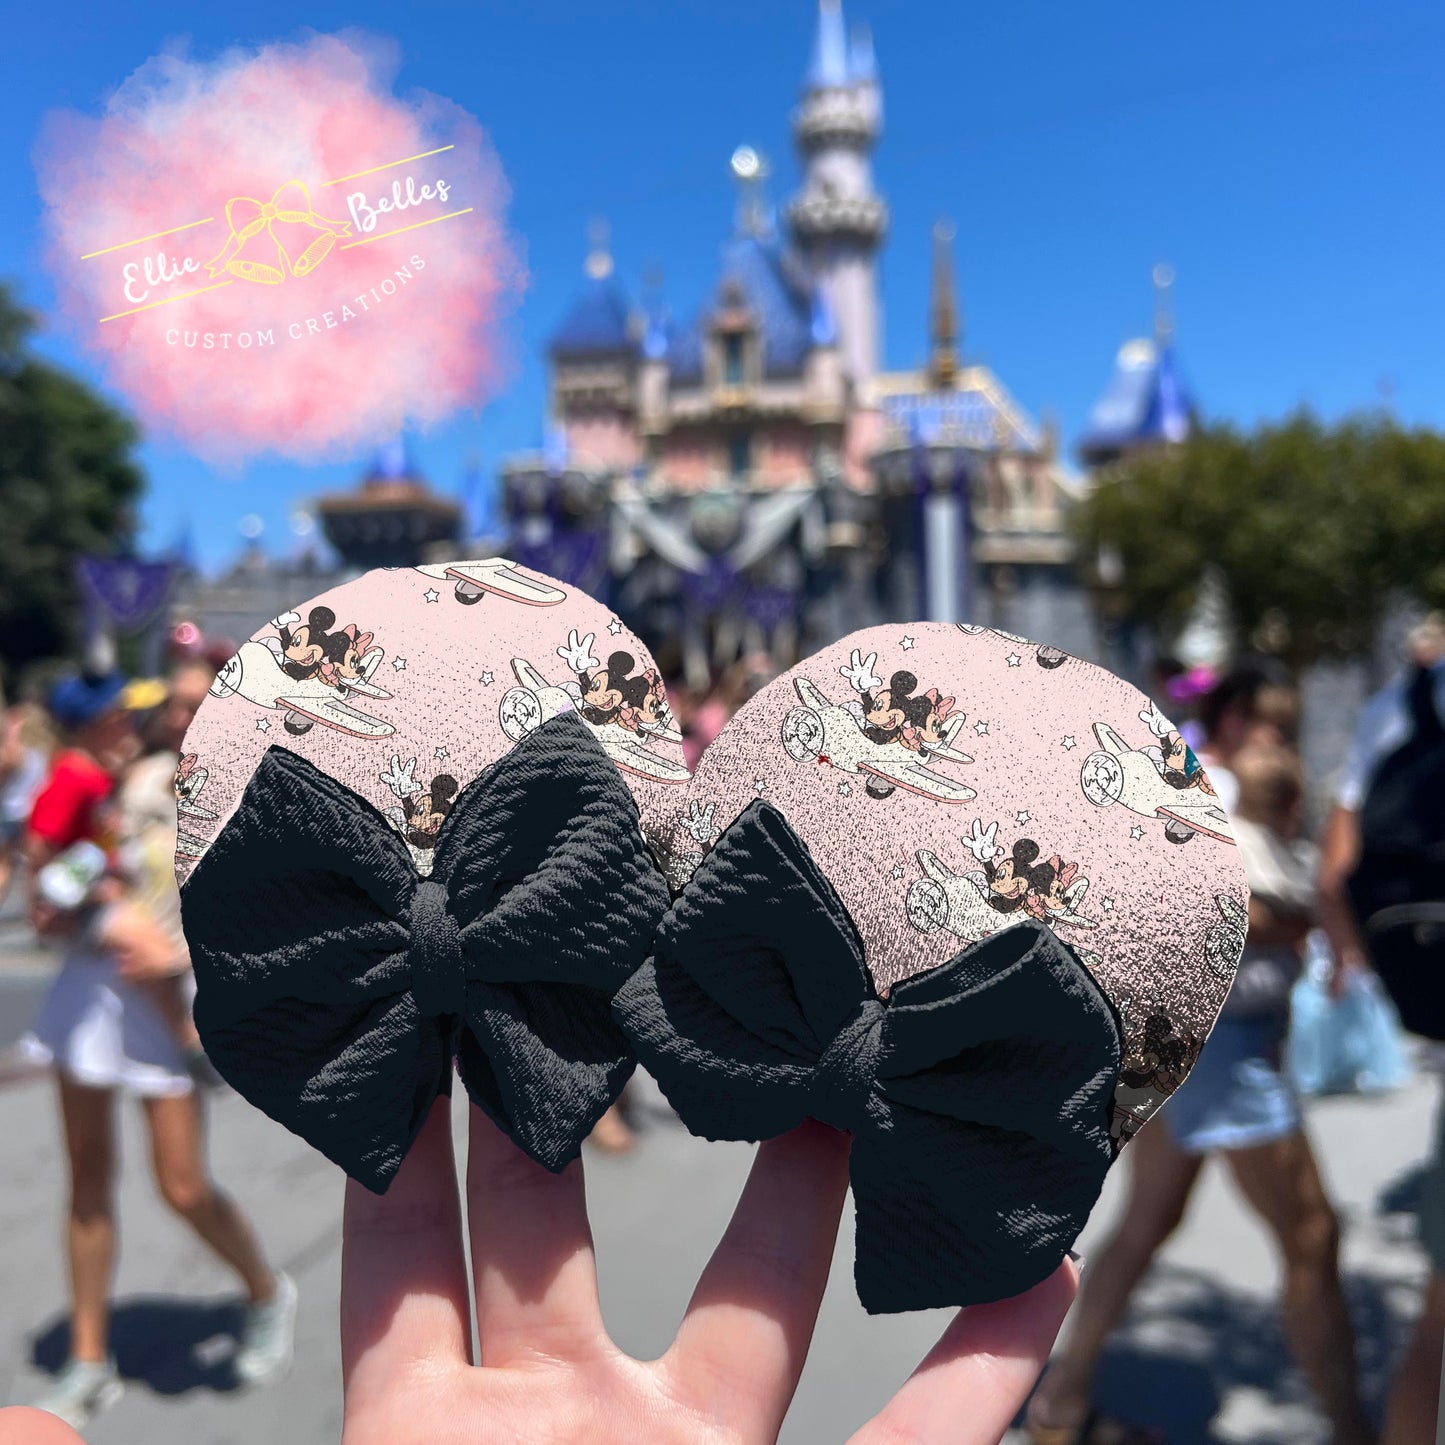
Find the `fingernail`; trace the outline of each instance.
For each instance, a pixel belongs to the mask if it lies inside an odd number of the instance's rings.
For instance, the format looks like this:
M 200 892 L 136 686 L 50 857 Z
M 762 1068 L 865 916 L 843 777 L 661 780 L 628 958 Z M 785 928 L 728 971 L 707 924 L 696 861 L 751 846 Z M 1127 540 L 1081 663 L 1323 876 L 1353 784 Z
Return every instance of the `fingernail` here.
M 1075 1250 L 1069 1250 L 1068 1257 L 1075 1265 L 1077 1273 L 1082 1277 L 1087 1261 L 1085 1255 Z

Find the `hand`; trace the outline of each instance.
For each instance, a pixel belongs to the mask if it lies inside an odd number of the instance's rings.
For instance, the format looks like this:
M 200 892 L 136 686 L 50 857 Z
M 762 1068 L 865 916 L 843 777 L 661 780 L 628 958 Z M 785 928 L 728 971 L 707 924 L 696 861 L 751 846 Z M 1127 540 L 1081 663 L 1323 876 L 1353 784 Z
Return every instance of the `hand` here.
M 447 1099 L 438 1101 L 385 1197 L 347 1182 L 343 1231 L 341 1327 L 345 1395 L 343 1445 L 427 1445 L 441 1439 L 503 1445 L 545 1440 L 557 1445 L 764 1445 L 775 1440 L 801 1372 L 827 1277 L 847 1181 L 848 1137 L 813 1122 L 761 1146 L 730 1226 L 705 1270 L 671 1348 L 658 1361 L 640 1362 L 620 1353 L 603 1328 L 580 1162 L 555 1177 L 530 1161 L 472 1106 L 466 1189 L 480 1364 L 471 1362 L 468 1286 Z M 853 1435 L 851 1445 L 908 1440 L 918 1445 L 996 1445 L 1033 1386 L 1076 1289 L 1077 1277 L 1068 1264 L 1024 1296 L 959 1313 L 922 1365 L 875 1418 Z
M 0 1408 L 0 1440 L 10 1445 L 85 1445 L 82 1437 L 69 1426 L 50 1413 L 29 1407 Z
M 970 835 L 961 839 L 962 843 L 981 863 L 987 863 L 993 859 L 999 851 L 996 844 L 998 824 L 995 820 L 985 831 L 980 819 L 974 819 Z
M 718 829 L 713 822 L 716 803 L 708 803 L 705 809 L 700 808 L 699 802 L 695 799 L 690 801 L 688 815 L 682 819 L 681 826 L 700 844 L 705 846 L 718 835 Z
M 1356 949 L 1346 948 L 1339 953 L 1330 972 L 1326 986 L 1328 996 L 1334 1000 L 1342 997 L 1351 983 L 1352 978 L 1370 970 L 1370 964 L 1362 951 Z
M 114 905 L 104 920 L 100 936 L 101 943 L 115 957 L 120 977 L 130 983 L 171 976 L 183 971 L 184 961 L 174 940 L 139 906 L 130 903 Z
M 421 784 L 414 779 L 413 775 L 417 762 L 415 756 L 403 765 L 398 755 L 393 755 L 390 761 L 389 770 L 380 774 L 380 781 L 389 787 L 400 800 L 423 790 Z
M 575 626 L 567 635 L 567 646 L 557 648 L 557 655 L 575 672 L 585 672 L 600 665 L 596 658 L 592 656 L 592 645 L 598 635 L 594 632 L 590 632 L 578 643 L 577 638 L 577 630 Z
M 858 693 L 866 693 L 881 686 L 881 679 L 873 675 L 871 670 L 877 661 L 877 653 L 870 653 L 865 661 L 861 658 L 859 649 L 852 649 L 850 665 L 839 668 L 839 672 L 853 687 Z
M 296 611 L 286 611 L 271 621 L 270 625 L 279 631 L 301 621 L 301 614 Z
M 1139 719 L 1147 725 L 1153 735 L 1162 740 L 1174 731 L 1172 724 L 1159 711 L 1156 704 L 1150 701 L 1148 708 L 1138 713 Z

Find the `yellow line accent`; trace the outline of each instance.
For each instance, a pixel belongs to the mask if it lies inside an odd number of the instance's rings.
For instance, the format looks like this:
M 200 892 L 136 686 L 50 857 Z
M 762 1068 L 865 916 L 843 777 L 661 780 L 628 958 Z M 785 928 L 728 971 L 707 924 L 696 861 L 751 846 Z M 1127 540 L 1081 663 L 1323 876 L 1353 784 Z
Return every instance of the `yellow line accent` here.
M 234 278 L 219 283 L 141 306 L 102 318 L 98 324 L 102 324 L 163 306 L 200 294 L 233 284 Z
M 392 231 L 375 235 L 349 243 L 337 249 L 348 249 L 433 224 L 437 222 L 463 215 L 471 212 L 475 208 L 469 207 L 458 211 L 406 226 L 398 228 Z
M 429 151 L 391 162 L 322 183 L 321 188 L 329 187 L 400 165 L 441 153 L 454 148 L 452 144 Z
M 82 255 L 80 259 L 84 260 L 180 232 L 184 230 L 209 223 L 216 217 L 209 217 L 201 220 L 159 232 Z

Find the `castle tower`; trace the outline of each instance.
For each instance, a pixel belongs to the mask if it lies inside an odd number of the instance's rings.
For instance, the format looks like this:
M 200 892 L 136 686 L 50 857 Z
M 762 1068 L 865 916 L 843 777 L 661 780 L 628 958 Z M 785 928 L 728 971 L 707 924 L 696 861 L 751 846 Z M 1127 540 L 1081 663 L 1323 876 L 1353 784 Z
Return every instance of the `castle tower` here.
M 826 295 L 836 324 L 844 369 L 856 386 L 868 382 L 877 371 L 880 327 L 876 256 L 887 228 L 887 207 L 874 189 L 870 156 L 881 132 L 882 103 L 871 39 L 865 30 L 847 33 L 840 0 L 819 0 L 818 28 L 813 55 L 794 120 L 794 132 L 804 171 L 803 187 L 788 209 L 787 218 L 796 244 Z

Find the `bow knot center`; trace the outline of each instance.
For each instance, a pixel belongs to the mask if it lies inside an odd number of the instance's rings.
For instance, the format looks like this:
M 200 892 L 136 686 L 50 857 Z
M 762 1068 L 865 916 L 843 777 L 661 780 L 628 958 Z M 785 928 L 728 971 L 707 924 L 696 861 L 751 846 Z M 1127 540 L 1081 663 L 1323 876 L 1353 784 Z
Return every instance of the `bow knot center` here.
M 462 1014 L 465 1006 L 465 977 L 458 924 L 447 908 L 447 895 L 444 886 L 432 879 L 423 879 L 417 886 L 411 902 L 408 919 L 410 942 L 408 957 L 411 973 L 411 992 L 424 1018 Z
M 886 1009 L 881 1000 L 871 998 L 864 1000 L 824 1051 L 815 1068 L 817 1091 L 814 1103 L 814 1117 L 836 1128 L 855 1132 L 865 1116 L 876 1081 L 882 1030 Z

